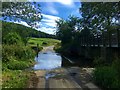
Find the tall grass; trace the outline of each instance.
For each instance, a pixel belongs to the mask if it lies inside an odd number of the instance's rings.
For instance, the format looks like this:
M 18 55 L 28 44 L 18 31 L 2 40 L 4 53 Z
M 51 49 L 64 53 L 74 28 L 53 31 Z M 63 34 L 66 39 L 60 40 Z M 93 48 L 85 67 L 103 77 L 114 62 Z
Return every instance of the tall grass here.
M 95 83 L 99 85 L 100 86 L 105 89 L 108 88 L 120 88 L 120 59 L 116 58 L 118 59 L 115 59 L 112 64 L 112 65 L 107 66 L 103 66 L 99 65 L 95 70 L 93 74 L 93 76 Z
M 14 44 L 10 45 L 6 44 L 3 44 L 2 53 L 2 78 L 3 78 L 2 81 L 2 87 L 5 88 L 22 88 L 26 87 L 27 81 L 29 80 L 30 72 L 27 72 L 23 70 L 25 69 L 32 66 L 33 64 L 34 66 L 34 60 L 35 54 L 34 50 L 33 50 L 29 47 L 27 46 Z
M 2 59 L 3 63 L 3 64 L 4 66 L 2 67 L 5 68 L 3 67 L 6 66 L 6 68 L 14 70 L 16 70 L 21 69 L 19 70 L 24 69 L 30 66 L 34 61 L 35 52 L 29 47 L 25 46 L 15 45 L 3 45 L 2 53 L 3 57 Z M 4 64 L 7 64 L 5 65 Z
M 30 72 L 28 72 L 20 70 L 8 70 L 10 69 L 7 70 L 2 72 L 2 81 L 3 85 L 2 83 L 2 88 L 25 88 L 26 86 L 27 81 L 29 80 Z

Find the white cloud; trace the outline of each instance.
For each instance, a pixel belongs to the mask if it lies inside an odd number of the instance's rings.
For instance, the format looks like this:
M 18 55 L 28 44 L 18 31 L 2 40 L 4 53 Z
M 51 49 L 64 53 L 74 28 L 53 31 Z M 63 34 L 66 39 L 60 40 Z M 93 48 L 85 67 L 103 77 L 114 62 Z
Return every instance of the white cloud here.
M 50 34 L 55 34 L 56 28 L 55 29 L 56 25 L 56 22 L 55 21 L 61 18 L 56 16 L 50 15 L 42 14 L 43 18 L 41 22 L 37 22 L 37 25 L 41 27 L 37 28 L 35 28 L 36 30 L 44 32 Z M 18 22 L 14 22 L 14 23 L 21 24 L 25 26 L 30 27 L 26 22 L 22 21 Z
M 75 0 L 55 0 L 55 1 L 67 6 L 72 7 L 74 7 L 75 6 L 74 1 Z
M 17 21 L 13 23 L 21 24 L 25 26 L 30 27 L 26 22 L 22 21 L 18 22 L 19 21 Z
M 60 19 L 60 17 L 51 15 L 42 14 L 43 16 L 44 17 L 48 19 L 57 20 L 55 19 Z
M 55 34 L 56 28 L 55 29 L 56 25 L 56 22 L 55 21 L 61 18 L 56 16 L 43 14 L 42 13 L 43 17 L 43 18 L 41 22 L 41 27 L 37 29 L 37 30 L 51 34 Z
M 42 13 L 43 17 L 42 23 L 43 23 L 50 27 L 56 27 L 56 22 L 55 21 L 59 19 L 60 19 L 60 17 L 49 15 L 43 14 Z
M 58 2 L 65 5 L 72 5 L 73 4 L 73 0 L 55 0 Z
M 40 31 L 50 34 L 55 34 L 56 29 L 54 28 L 52 28 L 42 27 L 36 30 Z

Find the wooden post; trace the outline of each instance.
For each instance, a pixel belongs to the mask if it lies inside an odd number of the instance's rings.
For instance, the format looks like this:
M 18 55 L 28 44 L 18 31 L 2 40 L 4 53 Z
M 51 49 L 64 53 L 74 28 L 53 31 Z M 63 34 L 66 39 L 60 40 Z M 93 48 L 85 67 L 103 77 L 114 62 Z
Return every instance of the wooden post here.
M 37 56 L 38 58 L 39 48 L 39 44 L 37 44 Z
M 93 38 L 93 48 L 95 45 L 95 39 L 94 34 L 92 38 Z
M 99 38 L 97 33 L 97 44 L 99 48 Z
M 120 33 L 119 29 L 120 30 L 118 27 L 117 32 L 117 37 L 118 49 L 118 57 L 120 57 L 120 35 L 119 37 Z
M 104 58 L 102 59 L 106 61 L 106 46 L 105 41 L 105 37 L 104 30 L 102 36 L 102 41 L 103 47 L 101 47 L 101 57 Z
M 111 47 L 111 31 L 108 31 L 109 41 L 109 47 Z
M 119 32 L 120 34 L 119 29 L 117 29 L 117 43 L 119 48 L 120 46 L 120 39 L 119 41 L 120 37 L 119 34 L 120 36 Z

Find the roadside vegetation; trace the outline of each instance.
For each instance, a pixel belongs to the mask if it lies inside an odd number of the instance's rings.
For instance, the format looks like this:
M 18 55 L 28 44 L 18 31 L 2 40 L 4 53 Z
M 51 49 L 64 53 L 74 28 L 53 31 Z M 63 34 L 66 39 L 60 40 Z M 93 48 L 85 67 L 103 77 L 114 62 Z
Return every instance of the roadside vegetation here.
M 35 64 L 34 59 L 34 58 L 36 54 L 36 50 L 38 51 L 42 50 L 43 46 L 55 45 L 54 49 L 59 53 L 71 55 L 69 56 L 75 55 L 79 58 L 83 52 L 81 50 L 86 48 L 81 48 L 82 46 L 89 47 L 89 45 L 95 46 L 96 45 L 100 46 L 100 43 L 105 49 L 106 48 L 107 44 L 110 48 L 112 43 L 117 43 L 118 47 L 116 48 L 118 49 L 117 54 L 120 50 L 120 28 L 119 29 L 120 23 L 120 2 L 101 2 L 99 3 L 95 2 L 91 3 L 81 2 L 81 6 L 79 9 L 81 17 L 81 18 L 74 16 L 67 17 L 69 18 L 65 20 L 64 19 L 60 19 L 56 21 L 57 25 L 57 29 L 56 36 L 43 33 L 32 28 L 33 27 L 37 27 L 37 23 L 35 22 L 40 22 L 42 18 L 40 5 L 35 3 L 27 2 L 5 2 L 3 3 L 2 4 L 2 17 L 4 20 L 7 19 L 17 21 L 24 21 L 29 25 L 32 27 L 26 27 L 25 26 L 13 23 L 1 21 L 2 23 L 2 48 L 3 46 L 2 53 L 2 79 L 3 77 L 2 84 L 3 88 L 7 87 L 8 88 L 16 87 L 17 88 L 22 88 L 26 87 L 26 83 L 29 78 L 31 74 L 30 72 L 26 72 L 25 69 L 30 67 Z M 94 60 L 92 59 L 96 69 L 93 73 L 93 78 L 95 83 L 101 87 L 106 89 L 109 88 L 120 88 L 120 55 L 119 55 L 115 58 L 114 59 L 115 55 L 111 54 L 108 54 L 104 52 L 104 48 L 103 52 L 103 56 L 101 55 L 97 57 L 98 56 L 92 55 L 96 57 L 92 58 L 98 57 Z M 105 56 L 110 57 L 112 57 L 112 59 L 112 60 L 107 59 L 103 57 Z M 61 42 L 57 40 L 51 39 L 49 38 L 56 38 L 60 40 L 61 40 Z M 93 48 L 89 54 L 94 53 Z
M 26 71 L 25 69 L 32 67 L 35 63 L 34 59 L 36 54 L 36 50 L 33 48 L 31 47 L 36 46 L 37 46 L 38 43 L 41 48 L 40 49 L 41 51 L 43 46 L 48 46 L 53 44 L 59 42 L 58 40 L 46 38 L 44 37 L 50 37 L 49 34 L 46 34 L 32 29 L 24 26 L 22 25 L 15 24 L 13 23 L 3 22 L 2 25 L 3 26 L 2 33 L 3 31 L 2 40 L 2 79 L 2 87 L 5 88 L 23 88 L 27 86 L 27 82 L 32 73 L 32 71 L 30 72 Z M 42 35 L 40 36 L 45 38 L 39 38 L 38 34 L 39 35 Z M 33 33 L 36 32 L 38 33 Z
M 100 61 L 96 64 L 96 68 L 94 72 L 93 73 L 93 78 L 94 82 L 102 88 L 104 89 L 111 88 L 120 88 L 120 67 L 119 69 L 120 63 L 120 59 L 118 58 L 117 58 L 111 63 L 113 64 L 105 65 L 105 62 L 104 64 L 102 59 L 100 63 Z
M 119 15 L 118 17 L 120 11 L 119 6 L 119 2 L 113 3 L 102 3 L 104 2 L 98 3 L 97 2 L 91 3 L 86 3 L 82 2 L 81 5 L 81 7 L 79 8 L 82 18 L 77 17 L 75 16 L 71 16 L 66 19 L 67 20 L 61 19 L 56 21 L 57 25 L 57 30 L 56 34 L 59 40 L 60 39 L 61 40 L 61 44 L 56 45 L 55 50 L 65 55 L 67 54 L 70 56 L 74 56 L 72 55 L 79 57 L 84 56 L 85 58 L 89 58 L 90 56 L 90 60 L 92 59 L 91 65 L 92 63 L 96 69 L 95 69 L 93 77 L 96 84 L 104 88 L 120 88 L 120 69 L 118 68 L 120 65 L 120 55 L 114 55 L 116 54 L 111 52 L 113 51 L 110 49 L 108 54 L 106 47 L 108 44 L 111 49 L 112 42 L 116 42 L 118 51 L 115 53 L 119 54 L 120 52 L 119 44 L 120 42 L 120 32 L 119 23 L 120 25 L 119 19 Z M 95 51 L 93 48 L 89 48 L 92 50 L 86 50 L 88 48 L 92 46 L 90 45 L 99 45 L 97 46 L 103 45 L 104 52 L 99 51 Z M 88 51 L 85 54 L 85 50 Z M 97 47 L 101 49 L 102 47 Z M 115 19 L 114 23 L 113 20 L 113 19 Z M 96 54 L 98 53 L 99 55 Z M 93 59 L 96 58 L 95 60 Z

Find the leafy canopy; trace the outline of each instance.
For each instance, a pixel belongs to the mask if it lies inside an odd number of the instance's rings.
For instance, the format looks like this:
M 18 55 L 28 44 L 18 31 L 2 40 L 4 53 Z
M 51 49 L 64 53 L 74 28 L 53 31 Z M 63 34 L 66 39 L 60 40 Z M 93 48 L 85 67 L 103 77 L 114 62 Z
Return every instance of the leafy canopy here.
M 24 21 L 29 25 L 33 27 L 37 27 L 37 22 L 39 22 L 42 18 L 41 12 L 40 5 L 34 2 L 35 3 L 29 2 L 2 2 L 2 16 L 4 20 L 8 19 L 16 21 Z

